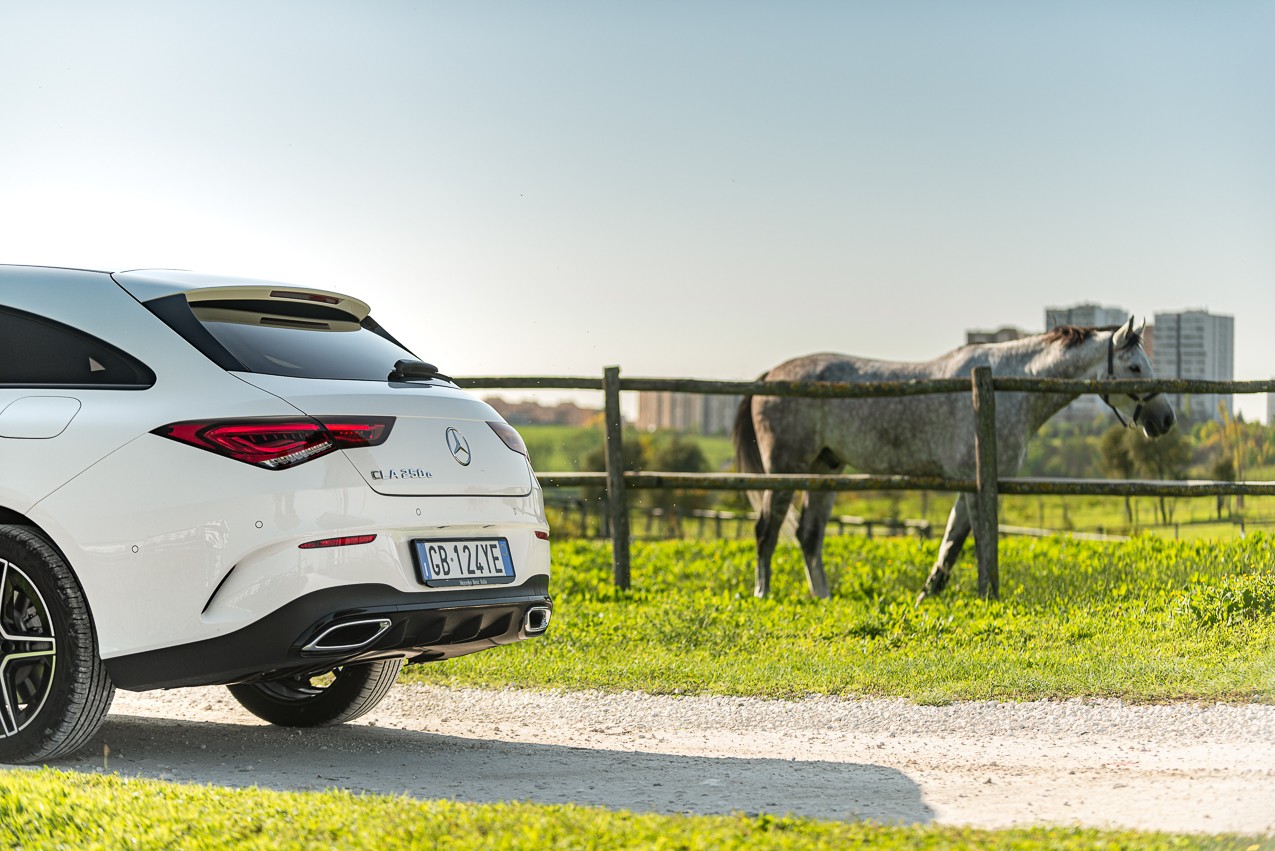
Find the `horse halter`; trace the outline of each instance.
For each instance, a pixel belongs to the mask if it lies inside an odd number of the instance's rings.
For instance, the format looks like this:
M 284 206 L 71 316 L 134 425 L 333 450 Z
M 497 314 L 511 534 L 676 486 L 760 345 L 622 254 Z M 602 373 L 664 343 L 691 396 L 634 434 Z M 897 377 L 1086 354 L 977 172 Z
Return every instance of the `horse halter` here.
M 1128 428 L 1132 425 L 1140 425 L 1139 420 L 1146 403 L 1162 393 L 1158 392 L 1142 395 L 1126 394 L 1136 403 L 1134 411 L 1129 421 L 1126 421 L 1118 409 L 1111 403 L 1107 394 L 1103 394 L 1099 397 L 1108 405 L 1124 428 Z M 1114 370 L 1114 342 L 1115 334 L 1114 331 L 1108 341 L 1107 364 L 1107 378 L 1111 379 L 1116 378 Z

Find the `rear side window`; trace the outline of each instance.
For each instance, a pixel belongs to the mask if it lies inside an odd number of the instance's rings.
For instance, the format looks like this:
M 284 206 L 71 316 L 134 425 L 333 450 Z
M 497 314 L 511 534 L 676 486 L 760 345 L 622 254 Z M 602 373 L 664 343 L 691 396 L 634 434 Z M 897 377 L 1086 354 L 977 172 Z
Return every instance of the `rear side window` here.
M 155 311 L 173 328 L 227 369 L 304 378 L 385 381 L 397 360 L 416 357 L 368 318 L 360 322 L 342 311 L 311 304 L 291 304 L 274 301 L 200 301 L 185 306 L 185 299 L 178 296 L 193 322 L 170 322 L 171 308 Z M 209 352 L 209 341 L 225 352 Z M 154 310 L 159 305 L 147 304 Z
M 146 365 L 114 346 L 81 331 L 46 318 L 8 308 L 0 308 L 0 386 L 22 386 L 115 389 L 143 389 L 153 386 L 156 376 Z

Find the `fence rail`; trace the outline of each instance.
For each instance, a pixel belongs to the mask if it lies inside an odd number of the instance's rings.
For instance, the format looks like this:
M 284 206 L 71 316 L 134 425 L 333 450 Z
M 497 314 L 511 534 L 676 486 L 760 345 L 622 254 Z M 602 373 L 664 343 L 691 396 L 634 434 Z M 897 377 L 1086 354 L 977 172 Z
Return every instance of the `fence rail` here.
M 891 490 L 945 491 L 974 494 L 979 527 L 974 530 L 981 596 L 998 596 L 998 495 L 1088 495 L 1175 497 L 1275 495 L 1275 482 L 1169 481 L 1029 478 L 998 478 L 996 467 L 995 394 L 1017 392 L 1067 394 L 1242 394 L 1275 391 L 1275 381 L 1212 381 L 1181 379 L 1139 379 L 1073 380 L 993 376 L 987 367 L 976 368 L 970 378 L 854 383 L 816 382 L 720 381 L 692 379 L 622 378 L 618 367 L 606 367 L 602 379 L 583 377 L 474 377 L 457 380 L 468 389 L 596 390 L 605 393 L 607 473 L 550 472 L 537 474 L 545 487 L 606 487 L 613 551 L 613 577 L 618 588 L 630 588 L 629 518 L 626 491 L 637 489 L 882 491 Z M 622 468 L 622 422 L 619 394 L 625 391 L 663 391 L 719 395 L 763 395 L 820 399 L 894 397 L 944 393 L 971 393 L 975 414 L 976 475 L 974 479 L 893 475 L 699 474 L 664 472 L 625 472 Z
M 766 490 L 771 489 L 851 491 L 923 490 L 976 493 L 975 480 L 934 477 L 880 476 L 857 474 L 833 475 L 798 475 L 701 474 L 664 472 L 625 472 L 622 477 L 626 487 L 632 489 Z M 1228 495 L 1275 496 L 1275 482 L 1236 482 L 1193 480 L 1107 480 L 1030 477 L 1007 477 L 998 480 L 1000 493 L 1011 495 L 1193 497 Z M 538 474 L 538 481 L 546 487 L 606 487 L 608 473 L 549 473 Z
M 857 383 L 822 382 L 725 381 L 671 378 L 621 377 L 618 384 L 621 391 L 661 391 L 719 395 L 763 395 L 814 398 L 855 398 L 920 395 L 940 393 L 970 392 L 970 379 L 961 378 Z M 1117 379 L 1083 380 L 992 376 L 993 388 L 998 392 L 1035 392 L 1093 394 L 1161 393 L 1182 394 L 1213 394 L 1275 392 L 1275 380 L 1227 381 L 1184 379 Z M 585 377 L 527 376 L 516 377 L 481 376 L 456 379 L 465 389 L 557 389 L 605 391 L 605 379 Z

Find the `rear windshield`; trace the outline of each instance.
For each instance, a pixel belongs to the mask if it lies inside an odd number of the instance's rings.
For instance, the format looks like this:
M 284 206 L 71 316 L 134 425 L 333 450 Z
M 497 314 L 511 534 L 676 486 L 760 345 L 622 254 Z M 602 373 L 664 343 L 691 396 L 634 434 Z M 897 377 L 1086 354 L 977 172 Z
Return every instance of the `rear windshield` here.
M 359 321 L 348 313 L 320 305 L 253 300 L 188 302 L 181 294 L 146 302 L 148 308 L 198 349 L 225 369 L 304 378 L 386 381 L 396 362 L 417 357 L 395 340 L 369 317 Z
M 322 329 L 295 327 L 273 324 L 253 324 L 200 318 L 204 327 L 251 372 L 308 378 L 370 380 L 385 381 L 399 359 L 415 357 L 412 353 L 368 328 L 351 323 L 342 328 Z

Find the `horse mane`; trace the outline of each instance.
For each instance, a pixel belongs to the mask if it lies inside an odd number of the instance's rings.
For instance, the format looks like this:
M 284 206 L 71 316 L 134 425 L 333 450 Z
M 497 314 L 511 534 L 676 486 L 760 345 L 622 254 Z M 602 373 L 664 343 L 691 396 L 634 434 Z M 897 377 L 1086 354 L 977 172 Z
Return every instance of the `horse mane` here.
M 1063 325 L 1049 330 L 1042 336 L 1045 341 L 1051 343 L 1061 343 L 1064 348 L 1071 348 L 1091 338 L 1094 333 L 1102 331 L 1117 331 L 1122 326 L 1106 326 L 1098 327 Z M 1140 335 L 1136 332 L 1131 332 L 1121 348 L 1132 348 L 1141 344 L 1142 340 Z
M 1066 325 L 1060 325 L 1046 332 L 1043 337 L 1046 342 L 1053 343 L 1061 343 L 1064 348 L 1071 348 L 1082 343 L 1090 338 L 1098 329 L 1093 327 Z

